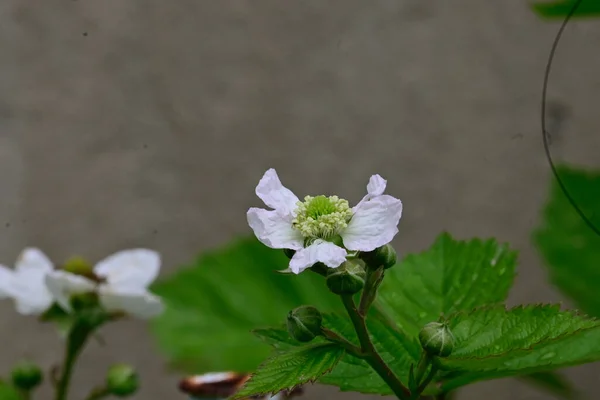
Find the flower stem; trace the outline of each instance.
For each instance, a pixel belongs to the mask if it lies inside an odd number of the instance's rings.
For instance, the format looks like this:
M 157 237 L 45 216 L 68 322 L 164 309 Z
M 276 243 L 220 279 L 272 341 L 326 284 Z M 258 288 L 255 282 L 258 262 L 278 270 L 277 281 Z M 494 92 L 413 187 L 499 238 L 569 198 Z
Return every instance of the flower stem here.
M 102 323 L 106 321 L 106 316 L 101 313 L 90 313 L 90 314 L 78 317 L 71 328 L 68 334 L 64 360 L 61 370 L 60 376 L 56 384 L 55 400 L 66 400 L 73 371 L 74 366 L 79 356 L 87 341 L 92 334 Z
M 326 328 L 322 327 L 321 330 L 323 335 L 328 341 L 339 344 L 341 346 L 349 353 L 354 356 L 360 358 L 364 358 L 365 356 L 360 347 L 355 345 L 345 338 L 330 330 Z
M 30 400 L 31 398 L 31 391 L 25 390 L 21 390 L 20 392 L 19 390 L 20 398 L 23 400 Z
M 383 266 L 382 266 L 374 270 L 370 268 L 367 268 L 367 273 L 365 285 L 361 297 L 358 309 L 359 314 L 364 317 L 368 314 L 367 313 L 377 294 L 377 290 L 383 279 L 384 274 L 384 270 Z
M 392 390 L 398 399 L 403 400 L 409 400 L 411 396 L 410 392 L 401 382 L 377 352 L 370 338 L 365 321 L 365 317 L 358 312 L 356 305 L 351 295 L 342 295 L 341 298 L 348 314 L 353 324 L 361 345 L 361 349 L 364 354 L 364 358 L 368 363 Z
M 418 389 L 418 393 L 422 393 L 433 379 L 437 370 L 437 366 L 433 363 L 429 372 L 425 378 L 420 384 Z
M 74 365 L 77 357 L 77 353 L 72 353 L 67 350 L 65 356 L 65 360 L 62 367 L 61 372 L 62 370 L 56 389 L 55 400 L 66 400 L 71 377 Z

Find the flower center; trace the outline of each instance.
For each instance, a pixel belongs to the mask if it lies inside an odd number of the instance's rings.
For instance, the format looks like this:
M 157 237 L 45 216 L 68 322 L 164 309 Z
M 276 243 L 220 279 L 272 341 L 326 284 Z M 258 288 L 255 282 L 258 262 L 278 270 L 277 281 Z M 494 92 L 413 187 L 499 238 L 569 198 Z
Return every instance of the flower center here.
M 341 199 L 336 196 L 318 196 L 314 197 L 310 196 L 306 196 L 303 202 L 297 202 L 296 217 L 293 221 L 293 227 L 299 230 L 305 238 L 314 238 L 329 239 L 338 234 L 347 227 L 348 223 L 352 216 L 352 211 L 347 200 Z

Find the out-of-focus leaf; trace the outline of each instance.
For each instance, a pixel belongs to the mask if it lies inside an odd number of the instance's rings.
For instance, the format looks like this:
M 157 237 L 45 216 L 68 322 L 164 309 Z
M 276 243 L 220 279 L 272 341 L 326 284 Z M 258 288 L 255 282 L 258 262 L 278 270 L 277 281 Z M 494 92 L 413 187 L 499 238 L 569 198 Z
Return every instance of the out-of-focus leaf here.
M 543 211 L 542 225 L 533 233 L 533 240 L 549 271 L 551 282 L 574 301 L 576 305 L 589 315 L 600 317 L 600 237 L 585 222 L 570 203 L 557 182 L 553 178 L 548 201 Z M 600 172 L 594 172 L 559 165 L 557 171 L 569 193 L 581 210 L 595 226 L 600 226 Z
M 547 2 L 539 2 L 531 5 L 535 13 L 544 18 L 553 19 L 563 19 L 572 11 L 573 7 L 577 4 L 578 0 L 561 0 L 563 1 Z M 582 0 L 572 16 L 574 18 L 589 18 L 600 17 L 600 2 L 597 0 Z
M 282 252 L 265 247 L 254 238 L 238 240 L 223 248 L 205 254 L 194 264 L 157 283 L 152 290 L 163 298 L 166 305 L 166 312 L 152 323 L 153 331 L 161 349 L 165 352 L 176 369 L 195 374 L 218 370 L 253 371 L 269 354 L 269 347 L 258 340 L 251 332 L 254 328 L 283 323 L 289 310 L 304 304 L 313 305 L 324 311 L 339 308 L 340 300 L 328 291 L 323 278 L 308 271 L 298 275 L 284 275 L 275 272 L 286 268 L 289 262 Z
M 19 393 L 13 386 L 8 383 L 1 381 L 0 382 L 0 400 L 20 400 L 22 399 Z

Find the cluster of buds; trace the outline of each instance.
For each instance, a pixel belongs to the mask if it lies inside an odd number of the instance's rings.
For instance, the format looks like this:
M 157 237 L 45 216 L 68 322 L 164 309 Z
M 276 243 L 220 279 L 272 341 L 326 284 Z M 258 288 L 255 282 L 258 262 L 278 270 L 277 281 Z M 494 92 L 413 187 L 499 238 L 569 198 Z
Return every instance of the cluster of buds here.
M 190 398 L 195 400 L 208 399 L 226 399 L 236 394 L 250 378 L 250 374 L 247 374 L 228 371 L 230 372 L 217 372 L 209 373 L 187 377 L 181 380 L 179 384 L 179 390 L 190 396 Z M 292 390 L 285 391 L 272 395 L 257 397 L 253 397 L 243 400 L 287 400 L 302 394 L 303 390 L 300 386 Z

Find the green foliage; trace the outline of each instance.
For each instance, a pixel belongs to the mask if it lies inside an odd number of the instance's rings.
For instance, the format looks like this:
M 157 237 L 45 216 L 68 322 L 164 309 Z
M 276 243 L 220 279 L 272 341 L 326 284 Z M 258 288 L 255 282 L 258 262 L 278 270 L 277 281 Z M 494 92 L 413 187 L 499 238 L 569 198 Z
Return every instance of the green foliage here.
M 600 297 L 598 293 L 600 286 L 600 237 L 585 222 L 568 201 L 556 180 L 552 177 L 552 183 L 549 199 L 543 211 L 543 220 L 541 226 L 534 232 L 533 239 L 547 266 L 552 283 L 573 300 L 578 307 L 593 316 L 600 317 Z M 560 165 L 557 171 L 569 193 L 582 211 L 595 226 L 600 226 L 600 172 L 592 172 Z
M 450 357 L 440 360 L 441 368 L 448 372 L 440 378 L 443 382 L 442 390 L 449 390 L 479 380 L 541 372 L 600 360 L 600 322 L 569 311 L 561 311 L 559 306 L 550 305 L 518 307 L 508 310 L 501 306 L 479 309 L 469 313 L 460 313 L 452 317 L 449 322 L 458 344 Z
M 17 390 L 11 385 L 9 383 L 2 381 L 0 381 L 0 400 L 21 400 L 21 397 Z
M 344 350 L 336 344 L 323 343 L 314 345 L 297 348 L 284 353 L 277 353 L 262 364 L 239 392 L 235 395 L 234 399 L 244 398 L 249 396 L 270 394 L 295 387 L 308 382 L 313 382 L 322 375 L 332 370 L 344 354 Z
M 311 304 L 325 311 L 337 308 L 340 301 L 328 291 L 322 278 L 307 271 L 299 276 L 279 274 L 274 271 L 286 269 L 289 261 L 281 251 L 269 249 L 253 238 L 237 240 L 224 248 L 204 254 L 191 266 L 156 284 L 152 290 L 163 298 L 167 307 L 165 313 L 153 322 L 153 331 L 161 348 L 165 351 L 174 367 L 189 373 L 199 373 L 216 370 L 252 371 L 269 355 L 269 347 L 260 343 L 249 331 L 258 327 L 284 323 L 287 312 L 303 304 Z
M 403 381 L 407 382 L 411 364 L 416 364 L 420 355 L 420 346 L 417 340 L 409 338 L 391 326 L 377 311 L 373 311 L 367 320 L 367 324 L 376 348 L 384 360 Z M 335 368 L 328 374 L 321 377 L 318 382 L 339 387 L 343 391 L 350 391 L 388 395 L 392 394 L 391 390 L 366 362 L 346 354 Z M 287 351 L 291 348 L 303 344 L 288 337 L 284 328 L 275 328 L 255 330 L 255 334 L 279 351 Z M 358 340 L 351 324 L 347 317 L 341 314 L 333 313 L 324 314 L 324 326 L 358 345 Z M 319 337 L 318 341 L 325 341 Z
M 426 392 L 447 391 L 480 380 L 534 373 L 529 378 L 553 387 L 562 387 L 558 377 L 549 374 L 549 370 L 600 359 L 600 328 L 598 322 L 564 311 L 555 306 L 530 306 L 506 310 L 503 304 L 515 276 L 516 252 L 493 240 L 456 241 L 448 234 L 442 234 L 428 251 L 408 256 L 388 271 L 367 321 L 373 343 L 383 359 L 404 383 L 408 384 L 411 367 L 418 362 L 421 352 L 417 336 L 424 325 L 445 315 L 456 338 L 456 346 L 450 357 L 440 361 L 441 369 Z M 290 310 L 301 305 L 311 304 L 323 311 L 323 325 L 356 344 L 358 340 L 346 315 L 330 311 L 338 309 L 339 299 L 327 291 L 323 277 L 307 272 L 297 276 L 274 273 L 287 267 L 288 260 L 281 252 L 268 249 L 254 239 L 236 241 L 226 248 L 205 255 L 193 266 L 158 284 L 154 290 L 166 300 L 167 312 L 153 324 L 159 342 L 174 364 L 189 372 L 200 373 L 210 370 L 228 370 L 253 371 L 268 354 L 268 344 L 275 348 L 275 355 L 261 366 L 243 394 L 274 392 L 313 380 L 337 386 L 342 390 L 386 395 L 392 392 L 379 376 L 362 360 L 349 355 L 318 337 L 308 347 L 290 337 L 284 325 L 285 317 Z M 277 326 L 269 329 L 254 329 L 258 326 Z M 262 342 L 249 333 L 252 329 Z
M 541 17 L 552 19 L 563 19 L 568 15 L 579 0 L 559 0 L 561 1 L 535 3 L 531 5 L 533 10 Z M 596 0 L 582 0 L 573 15 L 573 18 L 594 17 L 600 16 L 600 2 Z
M 423 325 L 438 320 L 441 315 L 448 315 L 460 311 L 469 311 L 482 305 L 504 302 L 507 296 L 515 275 L 517 252 L 509 249 L 507 245 L 499 244 L 493 239 L 484 241 L 477 239 L 466 241 L 456 241 L 449 234 L 445 233 L 439 236 L 431 248 L 419 254 L 409 255 L 397 265 L 386 272 L 385 278 L 379 291 L 378 302 L 385 313 L 402 331 L 416 338 Z

